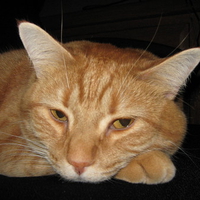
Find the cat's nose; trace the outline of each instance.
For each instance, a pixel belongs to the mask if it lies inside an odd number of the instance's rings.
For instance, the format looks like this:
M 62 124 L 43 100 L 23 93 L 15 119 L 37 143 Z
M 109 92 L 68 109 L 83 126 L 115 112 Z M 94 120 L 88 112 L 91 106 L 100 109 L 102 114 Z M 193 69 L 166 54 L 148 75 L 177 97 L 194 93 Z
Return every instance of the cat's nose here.
M 69 147 L 67 154 L 67 159 L 68 163 L 72 165 L 74 168 L 75 172 L 79 175 L 83 174 L 86 170 L 86 168 L 94 164 L 97 150 L 97 146 L 89 143 L 89 142 L 87 143 L 75 140 L 76 144 L 73 145 L 72 141 L 71 144 Z
M 86 167 L 90 166 L 92 163 L 90 162 L 77 162 L 70 160 L 69 163 L 74 167 L 75 171 L 78 175 L 80 175 L 84 172 Z

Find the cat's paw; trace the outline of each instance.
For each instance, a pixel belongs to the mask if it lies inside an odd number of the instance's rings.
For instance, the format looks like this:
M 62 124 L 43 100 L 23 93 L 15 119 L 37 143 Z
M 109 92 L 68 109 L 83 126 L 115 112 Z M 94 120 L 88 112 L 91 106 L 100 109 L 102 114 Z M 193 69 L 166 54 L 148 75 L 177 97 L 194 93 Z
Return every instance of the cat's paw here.
M 115 177 L 115 178 L 129 182 L 134 183 L 138 183 L 155 184 L 168 182 L 173 179 L 175 175 L 176 169 L 174 165 L 170 159 L 169 156 L 162 152 L 158 151 L 153 151 L 151 152 L 145 153 L 138 156 L 131 161 L 125 168 L 121 169 Z

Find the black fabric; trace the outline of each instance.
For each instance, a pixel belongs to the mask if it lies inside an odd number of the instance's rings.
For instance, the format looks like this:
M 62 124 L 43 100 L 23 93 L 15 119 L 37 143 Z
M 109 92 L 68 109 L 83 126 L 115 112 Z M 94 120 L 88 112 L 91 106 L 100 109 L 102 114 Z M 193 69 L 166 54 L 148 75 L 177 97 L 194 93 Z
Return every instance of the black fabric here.
M 96 199 L 106 200 L 107 199 L 123 200 L 129 199 L 133 200 L 135 199 L 146 200 L 150 199 L 157 200 L 200 200 L 200 126 L 189 126 L 188 134 L 182 148 L 184 150 L 178 152 L 173 159 L 177 168 L 177 172 L 175 178 L 171 182 L 163 184 L 155 185 L 132 184 L 113 179 L 108 181 L 96 184 L 81 183 L 77 183 L 66 181 L 57 175 L 53 176 L 28 178 L 12 178 L 0 176 L 0 200 L 15 199 L 25 199 L 29 200 L 33 199 L 52 200 L 61 200 L 68 199 L 76 200 L 85 199 L 89 200 Z

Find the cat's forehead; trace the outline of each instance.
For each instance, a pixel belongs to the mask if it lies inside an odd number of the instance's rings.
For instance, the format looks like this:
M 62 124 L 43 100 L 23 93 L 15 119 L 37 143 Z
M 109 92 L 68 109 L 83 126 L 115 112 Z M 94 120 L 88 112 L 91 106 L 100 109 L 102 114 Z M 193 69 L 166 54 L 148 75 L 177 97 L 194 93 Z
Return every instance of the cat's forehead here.
M 140 83 L 138 83 L 132 79 L 126 80 L 120 76 L 116 78 L 115 74 L 107 74 L 102 72 L 100 76 L 95 76 L 95 72 L 90 72 L 92 73 L 87 73 L 79 74 L 76 80 L 71 80 L 68 88 L 62 88 L 63 94 L 62 92 L 61 98 L 64 106 L 74 111 L 73 113 L 84 114 L 82 115 L 87 117 L 88 113 L 93 114 L 94 119 L 96 115 L 99 116 L 99 114 L 103 113 L 103 115 L 108 114 L 113 115 L 117 113 L 122 115 L 124 118 L 124 111 L 127 115 L 133 106 L 137 104 L 137 108 L 142 100 L 143 102 L 145 97 L 144 93 L 145 91 L 140 87 Z M 129 102 L 135 102 L 133 103 Z
M 93 70 L 97 70 L 100 68 L 104 68 L 104 70 L 108 69 L 116 70 L 120 70 L 122 66 L 123 70 L 123 71 L 128 70 L 131 68 L 136 71 L 138 70 L 149 68 L 149 61 L 152 61 L 157 59 L 157 57 L 150 53 L 144 50 L 129 48 L 119 48 L 111 44 L 97 43 L 86 41 L 75 41 L 77 42 L 73 42 L 65 44 L 65 48 L 75 57 L 75 60 L 82 59 L 82 62 L 86 62 L 87 63 L 87 67 L 89 67 L 93 68 Z M 94 69 L 95 65 L 98 68 Z
M 135 78 L 138 72 L 142 70 L 140 68 L 144 67 L 145 65 L 144 56 L 145 60 L 155 59 L 155 57 L 151 58 L 150 59 L 151 55 L 143 55 L 143 58 L 140 57 L 142 53 L 142 50 L 122 49 L 118 48 L 112 45 L 106 44 L 93 43 L 84 41 L 80 42 L 74 42 L 66 44 L 65 47 L 73 56 L 75 59 L 74 65 L 73 65 L 66 69 L 69 81 L 70 87 L 70 93 L 68 93 L 68 88 L 66 88 L 66 93 L 64 99 L 66 105 L 72 104 L 77 101 L 78 104 L 84 105 L 89 108 L 91 107 L 98 108 L 107 106 L 110 110 L 110 112 L 114 112 L 117 105 L 123 105 L 119 102 L 125 102 L 124 99 L 132 98 L 134 94 L 140 91 L 139 87 Z M 68 103 L 70 98 L 72 103 Z M 147 61 L 146 67 L 149 63 Z

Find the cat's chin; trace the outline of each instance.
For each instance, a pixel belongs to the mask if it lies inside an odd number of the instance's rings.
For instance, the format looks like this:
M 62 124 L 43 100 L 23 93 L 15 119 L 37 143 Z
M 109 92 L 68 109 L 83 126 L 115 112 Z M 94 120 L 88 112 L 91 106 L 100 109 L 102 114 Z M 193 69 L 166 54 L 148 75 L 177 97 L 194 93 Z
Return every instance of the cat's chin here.
M 90 183 L 97 184 L 108 180 L 110 179 L 105 179 L 107 178 L 98 180 L 94 179 L 96 180 L 92 179 L 87 179 L 89 178 L 86 179 L 81 177 L 77 177 L 79 178 L 73 179 L 63 178 L 67 181 L 75 182 L 86 183 Z
M 71 169 L 66 171 L 58 172 L 58 173 L 61 177 L 67 181 L 77 182 L 90 183 L 99 183 L 108 180 L 112 178 L 113 177 L 105 175 L 102 173 L 98 172 L 98 170 L 92 169 L 93 168 L 88 169 L 83 173 L 80 175 L 79 175 L 75 172 L 73 168 Z
M 78 176 L 80 175 L 75 176 L 77 177 L 65 176 L 61 175 L 62 178 L 67 181 L 77 182 L 88 183 L 98 183 L 111 179 L 107 177 L 99 177 L 101 178 L 93 177 L 88 177 L 87 175 L 87 177 L 83 175 Z

